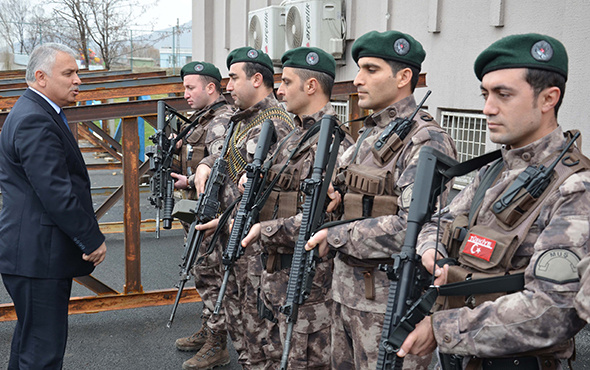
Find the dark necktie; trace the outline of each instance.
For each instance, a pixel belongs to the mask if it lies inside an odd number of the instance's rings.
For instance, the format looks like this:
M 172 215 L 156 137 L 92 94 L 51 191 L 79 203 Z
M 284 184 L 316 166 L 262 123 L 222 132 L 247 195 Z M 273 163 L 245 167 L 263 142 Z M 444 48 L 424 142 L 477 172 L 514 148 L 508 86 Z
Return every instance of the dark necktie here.
M 61 109 L 59 114 L 63 121 L 66 126 L 71 133 L 71 130 L 68 123 L 67 119 L 63 110 L 64 109 Z

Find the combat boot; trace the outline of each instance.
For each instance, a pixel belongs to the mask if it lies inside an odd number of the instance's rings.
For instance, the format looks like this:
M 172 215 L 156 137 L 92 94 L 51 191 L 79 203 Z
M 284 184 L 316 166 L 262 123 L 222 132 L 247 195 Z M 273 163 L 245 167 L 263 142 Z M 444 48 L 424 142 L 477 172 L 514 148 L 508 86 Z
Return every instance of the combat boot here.
M 224 329 L 224 331 L 215 332 L 211 331 L 208 333 L 206 342 L 196 355 L 190 359 L 184 362 L 182 368 L 185 370 L 208 370 L 220 366 L 224 366 L 230 363 L 231 360 L 227 348 L 227 333 Z
M 188 337 L 182 338 L 177 339 L 175 343 L 177 349 L 181 351 L 198 352 L 202 348 L 205 343 L 208 336 L 209 329 L 206 326 L 206 322 L 204 322 L 200 330 Z

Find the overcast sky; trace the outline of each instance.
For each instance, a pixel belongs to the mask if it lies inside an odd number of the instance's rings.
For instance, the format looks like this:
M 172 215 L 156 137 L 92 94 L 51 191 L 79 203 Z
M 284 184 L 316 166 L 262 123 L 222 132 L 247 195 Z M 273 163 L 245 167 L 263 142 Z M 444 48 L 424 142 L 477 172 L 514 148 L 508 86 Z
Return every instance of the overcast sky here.
M 180 25 L 191 20 L 192 13 L 191 0 L 159 0 L 155 6 L 148 10 L 144 19 L 153 21 L 155 30 L 171 27 L 176 25 L 178 17 Z

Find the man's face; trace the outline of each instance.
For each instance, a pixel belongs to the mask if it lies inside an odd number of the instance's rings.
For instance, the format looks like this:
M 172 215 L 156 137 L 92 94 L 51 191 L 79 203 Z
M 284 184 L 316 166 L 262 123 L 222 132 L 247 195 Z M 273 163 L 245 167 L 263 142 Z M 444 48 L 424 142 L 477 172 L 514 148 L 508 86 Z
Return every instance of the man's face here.
M 243 62 L 239 62 L 231 65 L 229 71 L 229 80 L 225 90 L 230 92 L 234 102 L 235 106 L 243 110 L 247 109 L 253 105 L 253 101 L 256 95 L 256 89 L 253 84 L 253 80 L 254 76 L 248 78 L 245 73 L 243 67 L 246 64 Z
M 361 57 L 358 62 L 359 70 L 353 82 L 357 89 L 359 101 L 358 106 L 365 109 L 372 109 L 375 111 L 379 111 L 402 99 L 397 84 L 396 77 L 388 63 L 384 59 L 373 57 Z
M 199 75 L 194 74 L 190 74 L 185 76 L 183 80 L 183 84 L 185 88 L 184 97 L 191 108 L 196 109 L 201 109 L 208 105 L 209 100 L 209 96 L 206 91 L 206 85 L 204 79 Z
M 296 115 L 300 115 L 304 111 L 305 107 L 309 104 L 308 97 L 304 89 L 304 83 L 294 70 L 296 69 L 289 67 L 285 67 L 283 70 L 281 83 L 277 91 L 277 95 L 282 96 L 286 104 L 286 110 Z
M 535 98 L 533 88 L 525 81 L 526 69 L 520 68 L 516 69 L 503 69 L 487 73 L 483 77 L 481 85 L 481 91 L 486 103 L 483 112 L 486 116 L 491 142 L 508 145 L 512 148 L 518 148 L 529 144 L 541 138 L 549 133 L 545 127 L 541 126 L 542 115 L 539 97 Z
M 79 92 L 79 87 L 81 81 L 77 74 L 78 68 L 74 58 L 70 55 L 64 52 L 57 52 L 56 59 L 51 74 L 42 73 L 41 79 L 37 82 L 43 87 L 42 91 L 48 98 L 61 107 L 74 103 Z

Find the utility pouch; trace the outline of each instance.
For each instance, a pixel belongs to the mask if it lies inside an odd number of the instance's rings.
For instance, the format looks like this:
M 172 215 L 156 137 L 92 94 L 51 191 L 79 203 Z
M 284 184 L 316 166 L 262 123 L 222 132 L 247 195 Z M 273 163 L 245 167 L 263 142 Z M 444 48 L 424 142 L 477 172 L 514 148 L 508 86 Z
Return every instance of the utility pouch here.
M 397 133 L 392 133 L 385 144 L 381 145 L 379 149 L 376 149 L 374 145 L 370 148 L 377 163 L 381 166 L 390 161 L 403 144 L 403 140 L 399 137 Z
M 460 264 L 473 268 L 479 271 L 490 273 L 502 273 L 509 270 L 511 260 L 520 244 L 516 233 L 497 230 L 481 225 L 475 225 L 468 232 L 459 250 L 458 259 Z

